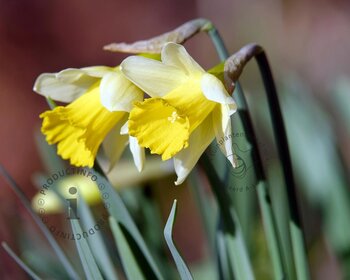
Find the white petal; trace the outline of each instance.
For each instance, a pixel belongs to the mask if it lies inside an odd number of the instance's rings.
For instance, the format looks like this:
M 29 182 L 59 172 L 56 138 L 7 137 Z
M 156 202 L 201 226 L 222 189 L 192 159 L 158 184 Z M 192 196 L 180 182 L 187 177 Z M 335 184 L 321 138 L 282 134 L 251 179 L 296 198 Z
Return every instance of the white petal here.
M 183 70 L 186 74 L 191 76 L 201 74 L 205 72 L 201 66 L 191 57 L 183 46 L 175 43 L 168 43 L 164 45 L 164 46 L 161 53 L 162 62 L 165 64 L 177 67 Z
M 130 112 L 134 101 L 143 101 L 143 92 L 128 80 L 120 71 L 106 73 L 102 79 L 100 87 L 101 97 L 101 103 L 107 110 L 112 111 L 123 111 Z
M 71 102 L 86 92 L 98 79 L 96 78 L 85 75 L 81 70 L 77 69 L 67 69 L 56 74 L 46 73 L 42 74 L 36 79 L 33 90 L 41 95 L 45 96 L 57 101 L 66 102 Z
M 159 61 L 139 56 L 130 56 L 124 60 L 121 64 L 121 70 L 126 77 L 152 97 L 161 97 L 180 85 L 187 79 L 185 73 L 176 67 L 170 66 L 164 64 Z
M 208 73 L 206 73 L 202 76 L 201 83 L 201 88 L 206 98 L 212 101 L 223 104 L 230 104 L 235 105 L 235 102 L 233 98 L 229 95 L 221 81 L 213 75 Z
M 126 116 L 124 120 L 125 121 L 120 121 L 109 133 L 105 139 L 102 144 L 104 151 L 109 160 L 109 165 L 108 172 L 113 168 L 120 158 L 127 144 L 128 140 L 128 136 L 126 135 L 122 135 L 120 134 L 120 130 L 122 125 L 126 120 Z
M 212 115 L 213 117 L 213 125 L 215 130 L 216 140 L 220 149 L 225 156 L 230 162 L 233 167 L 236 167 L 236 159 L 232 145 L 232 131 L 230 115 L 230 110 L 229 105 L 220 105 L 215 108 Z
M 210 114 L 201 125 L 198 126 L 191 135 L 189 141 L 189 146 L 174 156 L 174 165 L 176 173 L 178 177 L 175 183 L 177 185 L 181 184 L 186 178 L 197 162 L 202 154 L 209 145 L 213 140 L 215 138 L 215 134 L 212 122 L 212 115 Z
M 80 69 L 85 72 L 87 75 L 98 78 L 101 78 L 105 75 L 111 72 L 116 71 L 119 67 L 114 68 L 105 66 L 93 66 L 89 67 L 85 67 Z
M 137 139 L 137 138 L 130 136 L 129 139 L 129 146 L 131 153 L 132 153 L 135 165 L 137 168 L 139 172 L 141 172 L 144 166 L 145 156 L 145 149 L 140 146 L 139 145 Z
M 128 128 L 128 121 L 126 121 L 124 125 L 121 127 L 120 134 L 125 135 L 127 135 L 129 133 Z
M 66 83 L 74 83 L 80 79 L 81 79 L 82 76 L 87 75 L 81 69 L 73 68 L 68 68 L 56 73 L 55 74 L 57 79 L 58 79 L 65 82 Z

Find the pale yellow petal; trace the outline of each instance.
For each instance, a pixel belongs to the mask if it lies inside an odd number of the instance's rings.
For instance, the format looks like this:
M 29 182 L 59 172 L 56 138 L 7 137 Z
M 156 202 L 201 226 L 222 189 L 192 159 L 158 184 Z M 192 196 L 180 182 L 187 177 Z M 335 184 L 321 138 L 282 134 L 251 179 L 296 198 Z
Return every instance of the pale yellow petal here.
M 104 107 L 111 112 L 116 111 L 122 111 L 129 112 L 131 109 L 134 101 L 142 101 L 143 97 L 143 92 L 137 87 L 133 84 L 119 71 L 111 72 L 107 73 L 102 79 L 100 87 L 101 95 L 101 102 Z
M 215 102 L 223 104 L 230 104 L 235 105 L 235 102 L 233 98 L 229 95 L 221 81 L 213 75 L 208 73 L 205 73 L 202 77 L 201 82 L 201 86 L 203 93 L 206 97 L 208 99 Z
M 233 167 L 236 167 L 236 159 L 232 145 L 232 129 L 230 115 L 230 110 L 229 105 L 218 105 L 213 112 L 212 117 L 213 115 L 213 124 L 215 131 L 216 136 L 216 140 L 218 144 L 220 149 L 225 156 L 229 161 Z
M 121 135 L 120 132 L 122 124 L 126 121 L 127 117 L 126 113 L 124 117 L 124 118 L 119 121 L 107 135 L 103 142 L 102 141 L 102 146 L 105 154 L 109 160 L 108 172 L 112 169 L 119 160 L 128 142 L 128 136 L 126 135 Z
M 210 114 L 201 125 L 199 125 L 195 131 L 191 134 L 188 147 L 180 152 L 174 156 L 174 163 L 175 169 L 177 176 L 176 185 L 182 184 L 197 162 L 207 147 L 208 147 L 215 137 L 215 134 L 212 122 L 212 115 Z
M 130 136 L 129 139 L 129 146 L 131 153 L 132 153 L 135 165 L 139 172 L 140 172 L 143 170 L 145 158 L 145 151 L 138 143 L 138 142 L 137 138 Z
M 180 85 L 184 82 L 187 78 L 184 72 L 180 69 L 176 67 L 166 65 L 156 60 L 151 59 L 139 56 L 130 56 L 124 60 L 121 64 L 121 70 L 126 77 L 145 92 L 152 97 L 162 97 L 167 93 Z
M 114 67 L 116 68 L 105 66 L 92 66 L 88 67 L 81 68 L 81 70 L 85 73 L 90 76 L 98 78 L 102 78 L 105 75 L 111 72 L 115 71 L 120 68 L 118 67 Z
M 199 64 L 191 57 L 183 46 L 175 43 L 170 42 L 165 45 L 162 50 L 161 55 L 162 62 L 167 65 L 178 67 L 180 69 L 189 76 L 196 76 L 204 73 L 205 72 Z
M 120 130 L 120 134 L 125 135 L 127 135 L 129 133 L 128 126 L 128 121 L 126 121 L 122 126 Z
M 41 95 L 54 100 L 68 103 L 73 101 L 86 92 L 92 85 L 98 81 L 98 79 L 93 77 L 88 76 L 78 69 L 66 69 L 63 74 L 59 75 L 59 73 L 55 74 L 47 73 L 41 74 L 36 80 L 34 85 L 33 90 Z

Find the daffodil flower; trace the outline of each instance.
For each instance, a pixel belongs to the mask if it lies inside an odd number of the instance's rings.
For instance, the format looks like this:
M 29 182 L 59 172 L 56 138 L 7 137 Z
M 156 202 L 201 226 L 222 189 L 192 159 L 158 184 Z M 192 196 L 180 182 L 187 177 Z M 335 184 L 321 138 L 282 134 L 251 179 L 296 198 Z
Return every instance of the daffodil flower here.
M 135 138 L 120 134 L 121 127 L 127 121 L 128 113 L 131 109 L 133 101 L 141 101 L 144 93 L 121 74 L 120 67 L 115 68 L 99 66 L 76 69 L 67 69 L 57 73 L 40 75 L 35 82 L 34 91 L 51 99 L 63 102 L 72 102 L 66 106 L 59 106 L 40 115 L 43 121 L 41 130 L 49 144 L 57 144 L 57 152 L 63 159 L 69 159 L 71 164 L 77 166 L 87 166 L 92 167 L 98 150 L 102 142 L 106 155 L 110 161 L 110 168 L 118 161 L 128 141 L 130 142 L 130 146 L 137 169 L 142 170 L 144 158 L 144 149 L 139 146 Z
M 174 166 L 178 177 L 175 184 L 181 184 L 195 165 L 201 155 L 216 136 L 217 141 L 228 139 L 220 145 L 221 150 L 234 167 L 235 163 L 230 135 L 231 131 L 230 117 L 236 110 L 236 105 L 234 100 L 225 89 L 221 81 L 213 75 L 204 71 L 187 52 L 183 46 L 173 43 L 167 43 L 163 48 L 161 54 L 161 61 L 135 56 L 128 57 L 121 63 L 121 70 L 128 79 L 152 97 L 143 101 L 135 102 L 129 116 L 128 127 L 129 134 L 137 139 L 140 146 L 150 149 L 151 153 L 161 155 L 163 160 L 174 158 Z

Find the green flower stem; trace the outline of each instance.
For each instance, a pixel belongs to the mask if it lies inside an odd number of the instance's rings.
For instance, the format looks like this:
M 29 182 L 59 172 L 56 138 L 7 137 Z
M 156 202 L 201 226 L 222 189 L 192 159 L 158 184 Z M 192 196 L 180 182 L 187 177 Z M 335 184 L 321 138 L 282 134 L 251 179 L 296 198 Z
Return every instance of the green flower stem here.
M 218 31 L 212 23 L 207 27 L 207 29 L 206 30 L 212 41 L 216 50 L 221 61 L 225 61 L 229 56 L 229 53 L 222 40 L 221 36 Z
M 206 29 L 209 36 L 213 43 L 216 50 L 221 61 L 224 61 L 229 57 L 229 53 L 218 31 L 213 24 L 210 24 L 207 29 Z M 235 96 L 235 101 L 237 102 L 237 106 L 241 109 L 245 109 L 247 108 L 246 101 L 244 97 L 241 93 L 242 92 L 240 89 L 241 87 L 239 82 L 237 80 L 236 86 L 238 94 L 236 95 Z
M 261 160 L 258 152 L 251 155 L 257 157 L 253 160 L 254 168 L 258 176 L 262 181 L 257 185 L 259 202 L 262 213 L 269 251 L 270 253 L 274 271 L 275 278 L 280 279 L 284 278 L 285 270 L 283 266 L 282 255 L 282 251 L 274 216 L 273 213 L 270 196 L 268 192 L 267 185 L 265 181 L 266 176 L 263 171 Z M 257 149 L 257 145 L 256 140 L 249 115 L 247 111 L 248 107 L 240 85 L 237 81 L 236 86 L 235 98 L 239 109 L 238 116 L 242 122 L 247 136 L 247 140 L 252 144 L 254 149 Z M 208 31 L 209 36 L 212 40 L 220 58 L 223 61 L 227 59 L 228 53 L 220 36 L 220 35 L 213 25 Z
M 300 216 L 297 203 L 297 193 L 294 179 L 292 169 L 291 159 L 289 150 L 287 137 L 277 93 L 272 74 L 266 55 L 264 51 L 261 51 L 254 56 L 258 64 L 265 88 L 265 91 L 267 96 L 273 127 L 275 137 L 278 151 L 282 164 L 282 168 L 284 176 L 288 198 L 291 217 L 290 226 L 290 230 L 297 276 L 298 279 L 310 279 L 304 240 Z

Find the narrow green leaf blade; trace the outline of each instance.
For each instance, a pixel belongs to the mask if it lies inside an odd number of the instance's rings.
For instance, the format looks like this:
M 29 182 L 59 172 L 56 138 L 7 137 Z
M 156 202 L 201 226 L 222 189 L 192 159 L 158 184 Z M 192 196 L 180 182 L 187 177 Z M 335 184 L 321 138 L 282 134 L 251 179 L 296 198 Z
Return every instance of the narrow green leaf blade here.
M 114 269 L 114 267 L 106 247 L 103 241 L 102 235 L 100 231 L 94 231 L 95 233 L 88 238 L 88 243 L 95 258 L 98 265 L 107 279 L 114 280 L 118 280 L 118 277 Z M 81 208 L 80 215 L 82 219 L 82 223 L 86 229 L 92 225 L 96 225 L 96 222 L 92 214 L 90 209 L 84 199 L 80 195 L 80 204 L 79 204 Z
M 133 253 L 123 232 L 117 222 L 112 216 L 109 219 L 110 224 L 117 246 L 119 253 L 127 279 L 131 280 L 135 279 L 140 280 L 146 279 L 143 274 L 141 269 Z
M 223 229 L 221 225 L 219 225 L 216 234 L 217 257 L 219 274 L 219 279 L 223 279 L 228 280 L 234 279 L 233 274 L 233 270 L 229 260 L 225 239 L 225 237 Z
M 163 278 L 146 244 L 127 209 L 124 204 L 122 200 L 117 192 L 105 178 L 97 172 L 93 171 L 98 178 L 97 183 L 106 208 L 111 216 L 126 229 L 142 253 L 147 262 L 147 264 L 150 268 L 157 279 L 162 280 Z
M 184 280 L 193 279 L 193 278 L 186 264 L 177 249 L 176 246 L 173 241 L 172 236 L 173 227 L 175 219 L 176 213 L 176 208 L 177 202 L 175 199 L 170 213 L 165 227 L 164 230 L 164 236 L 166 241 L 174 260 L 179 273 L 182 280 Z
M 40 218 L 33 210 L 31 206 L 30 202 L 24 194 L 22 190 L 19 186 L 0 163 L 0 172 L 5 179 L 16 194 L 39 228 L 41 230 L 56 254 L 69 275 L 73 279 L 80 279 L 80 278 L 68 259 L 63 251 L 48 229 L 44 224 Z
M 277 230 L 275 218 L 273 214 L 270 197 L 268 193 L 267 186 L 265 181 L 260 181 L 257 187 L 260 208 L 268 247 L 272 263 L 275 279 L 286 279 L 285 270 L 283 266 L 283 260 L 281 248 Z
M 2 242 L 1 244 L 2 246 L 5 250 L 14 260 L 24 271 L 28 273 L 28 275 L 35 280 L 41 280 L 41 278 L 37 275 L 22 261 L 8 245 L 6 242 Z
M 72 219 L 70 220 L 73 233 L 75 237 L 75 241 L 80 258 L 85 274 L 87 279 L 93 279 L 91 280 L 99 279 L 103 279 L 89 246 L 85 238 L 83 238 L 82 234 L 82 230 L 78 220 L 76 219 Z M 78 236 L 79 234 L 80 238 L 78 240 Z
M 216 197 L 220 211 L 224 227 L 223 231 L 225 240 L 225 244 L 227 248 L 231 266 L 233 269 L 233 273 L 237 279 L 254 279 L 254 275 L 244 239 L 243 239 L 241 226 L 234 209 L 232 201 L 228 193 L 225 185 L 219 177 L 207 154 L 203 154 L 200 160 L 200 162 L 205 171 L 211 186 L 213 192 Z

